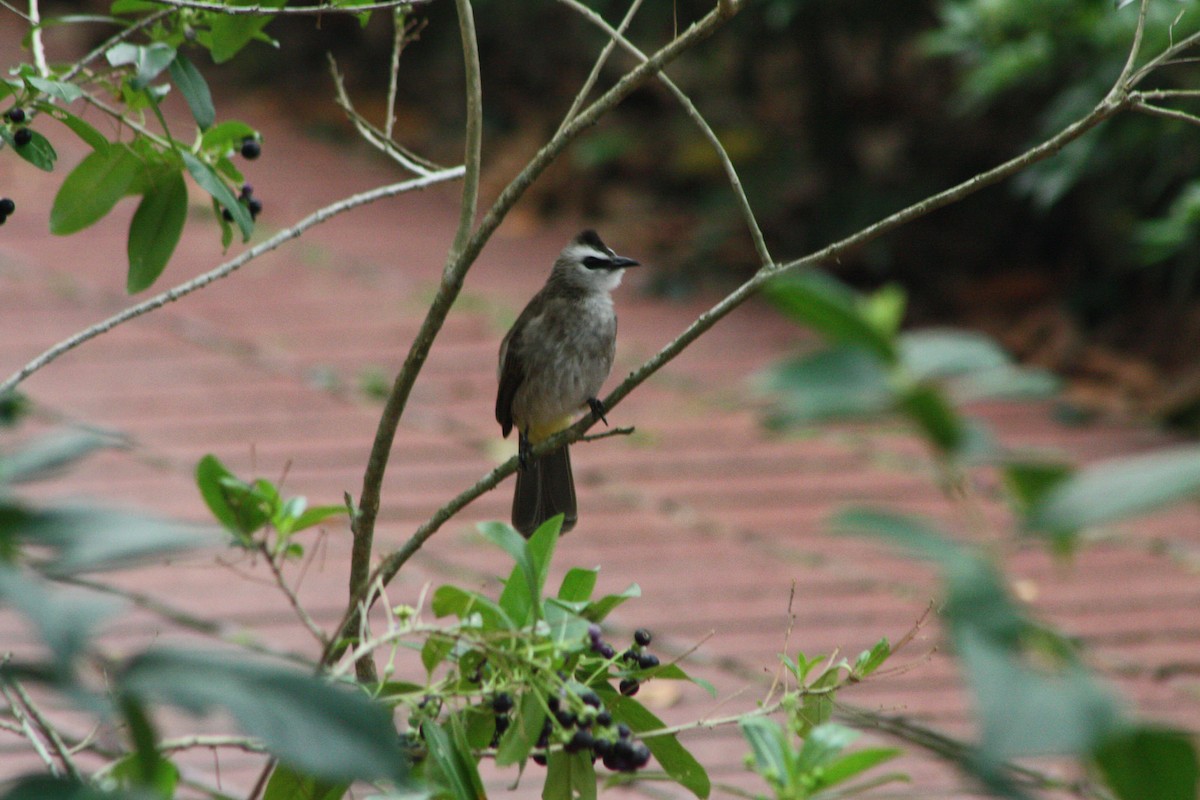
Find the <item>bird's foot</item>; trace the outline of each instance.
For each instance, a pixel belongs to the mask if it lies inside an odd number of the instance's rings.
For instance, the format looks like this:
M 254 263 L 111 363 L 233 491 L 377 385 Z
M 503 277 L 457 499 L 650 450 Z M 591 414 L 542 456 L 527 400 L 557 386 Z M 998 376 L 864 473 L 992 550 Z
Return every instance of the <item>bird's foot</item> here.
M 601 421 L 608 427 L 608 423 L 605 415 L 606 409 L 604 404 L 599 398 L 589 398 L 587 402 L 594 417 Z

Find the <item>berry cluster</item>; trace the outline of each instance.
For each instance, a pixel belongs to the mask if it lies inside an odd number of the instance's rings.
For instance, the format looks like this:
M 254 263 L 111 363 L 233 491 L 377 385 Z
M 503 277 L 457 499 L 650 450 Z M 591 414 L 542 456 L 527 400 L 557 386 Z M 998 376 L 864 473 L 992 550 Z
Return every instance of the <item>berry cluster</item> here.
M 248 183 L 242 185 L 238 200 L 246 207 L 253 221 L 263 210 L 262 202 L 253 195 L 253 187 Z M 229 209 L 223 209 L 223 216 L 226 221 L 233 221 L 233 216 Z
M 4 197 L 0 199 L 0 225 L 2 225 L 6 222 L 8 217 L 16 210 L 15 202 L 10 198 Z
M 646 651 L 646 647 L 652 642 L 652 633 L 643 627 L 634 632 L 634 644 L 621 654 L 621 659 L 635 669 L 645 670 L 660 666 L 661 662 L 657 656 Z M 615 657 L 615 650 L 611 644 L 602 640 L 600 627 L 594 624 L 589 627 L 588 634 L 593 652 L 605 658 L 610 659 Z M 623 695 L 634 696 L 640 688 L 640 681 L 632 676 L 621 680 L 619 690 Z
M 589 689 L 548 698 L 548 707 L 551 713 L 546 719 L 536 745 L 541 750 L 550 745 L 556 727 L 563 731 L 559 739 L 564 739 L 563 750 L 568 753 L 591 752 L 593 761 L 599 758 L 607 769 L 620 772 L 634 772 L 647 765 L 651 755 L 649 748 L 642 742 L 635 740 L 628 725 L 619 722 L 615 724 L 611 713 L 603 707 L 599 696 Z M 534 762 L 544 766 L 547 762 L 545 754 L 538 752 L 533 755 Z M 577 709 L 569 708 L 573 704 L 579 705 Z
M 15 106 L 5 112 L 4 117 L 13 125 L 20 126 L 12 134 L 15 146 L 22 147 L 30 143 L 33 137 L 32 131 L 23 125 L 27 120 L 26 112 L 21 107 Z

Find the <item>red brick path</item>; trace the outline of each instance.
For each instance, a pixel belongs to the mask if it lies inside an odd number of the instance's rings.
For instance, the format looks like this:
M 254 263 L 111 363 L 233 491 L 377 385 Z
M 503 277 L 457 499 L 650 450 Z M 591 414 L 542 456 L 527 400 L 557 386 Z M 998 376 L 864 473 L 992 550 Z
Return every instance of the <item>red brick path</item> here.
M 785 643 L 790 593 L 795 592 L 789 651 L 855 654 L 883 636 L 898 641 L 938 595 L 932 572 L 872 543 L 829 536 L 822 521 L 848 503 L 884 504 L 945 519 L 964 538 L 996 546 L 1024 597 L 1050 621 L 1081 637 L 1092 659 L 1142 713 L 1195 728 L 1200 717 L 1200 535 L 1196 510 L 1186 508 L 1112 531 L 1069 564 L 1052 562 L 1038 547 L 1004 540 L 1005 510 L 984 496 L 976 499 L 986 531 L 943 501 L 918 444 L 899 431 L 828 430 L 783 439 L 758 427 L 746 378 L 796 345 L 798 332 L 751 302 L 608 414 L 613 425 L 636 425 L 637 436 L 577 446 L 581 522 L 560 546 L 556 569 L 600 565 L 604 591 L 639 583 L 644 595 L 612 615 L 611 637 L 622 642 L 637 625 L 653 628 L 661 653 L 700 649 L 684 663 L 719 686 L 718 702 L 690 687 L 677 694 L 647 688 L 648 703 L 672 723 L 733 713 L 760 700 Z M 196 520 L 207 516 L 190 476 L 199 457 L 213 452 L 242 475 L 286 476 L 285 489 L 324 504 L 357 493 L 379 409 L 356 388 L 370 371 L 394 374 L 436 281 L 457 214 L 454 187 L 382 202 L 325 224 L 224 281 L 87 344 L 31 378 L 24 387 L 45 415 L 124 432 L 137 444 L 129 451 L 106 453 L 34 493 L 41 497 L 85 495 Z M 527 231 L 510 224 L 485 251 L 426 366 L 396 443 L 383 497 L 378 548 L 394 548 L 434 509 L 511 452 L 492 419 L 495 355 L 500 337 L 574 228 Z M 17 197 L 18 212 L 0 232 L 0 373 L 6 375 L 59 339 L 123 307 L 124 232 L 133 206 L 127 201 L 106 221 L 72 238 L 50 238 L 45 225 L 56 180 L 47 181 L 6 152 L 0 159 L 0 192 Z M 279 649 L 316 650 L 260 566 L 228 554 L 104 577 L 207 617 L 233 619 Z M 316 143 L 249 105 L 239 115 L 267 128 L 264 155 L 247 173 L 267 207 L 261 225 L 270 232 L 339 197 L 400 177 L 381 160 Z M 971 730 L 967 700 L 932 619 L 895 663 L 909 668 L 844 692 L 843 700 L 958 734 Z M 472 531 L 475 522 L 507 516 L 509 483 L 475 503 L 441 531 L 389 589 L 391 603 L 415 603 L 424 585 L 451 581 L 493 589 L 508 561 Z M 1138 451 L 1163 440 L 1133 425 L 1061 428 L 1043 406 L 976 408 L 1006 443 L 1059 450 L 1084 460 Z M 673 303 L 642 294 L 643 275 L 632 273 L 616 299 L 621 320 L 616 376 L 622 375 L 669 340 L 715 298 Z M 348 531 L 336 523 L 318 541 L 300 593 L 319 623 L 333 625 L 345 596 Z M 686 736 L 715 779 L 757 788 L 740 766 L 746 748 L 734 727 Z M 163 287 L 211 268 L 223 259 L 206 209 L 197 197 L 196 212 Z M 894 797 L 966 797 L 970 789 L 938 761 L 916 753 L 899 764 L 915 781 L 880 792 Z M 237 752 L 189 757 L 189 772 L 238 794 L 251 782 L 257 760 Z M 191 637 L 143 613 L 130 613 L 108 635 L 116 649 Z M 0 731 L 0 778 L 36 764 L 22 740 Z M 20 648 L 29 634 L 5 615 L 0 636 Z M 64 131 L 57 131 L 65 168 L 82 156 Z M 505 775 L 489 778 L 495 798 L 509 796 Z M 621 253 L 621 231 L 601 230 Z M 536 794 L 536 774 L 516 794 Z M 679 794 L 654 784 L 644 794 Z M 23 433 L 51 427 L 44 418 Z

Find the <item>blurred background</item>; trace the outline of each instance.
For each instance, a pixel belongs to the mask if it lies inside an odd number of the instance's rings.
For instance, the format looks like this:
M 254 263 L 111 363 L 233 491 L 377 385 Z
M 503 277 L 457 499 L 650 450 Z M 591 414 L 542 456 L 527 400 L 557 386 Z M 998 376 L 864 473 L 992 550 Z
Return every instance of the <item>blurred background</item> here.
M 1111 0 L 755 0 L 726 30 L 672 67 L 669 73 L 708 118 L 735 161 L 776 259 L 798 257 L 1023 151 L 1081 115 L 1104 96 L 1124 62 L 1137 15 L 1136 3 L 1117 10 Z M 1200 130 L 1186 123 L 1127 113 L 1019 177 L 862 248 L 835 269 L 863 288 L 897 281 L 909 292 L 913 323 L 953 322 L 987 330 L 1026 362 L 1053 369 L 1068 379 L 1068 415 L 1130 413 L 1200 432 L 1200 180 Z M 626 247 L 658 265 L 654 290 L 670 297 L 733 283 L 754 269 L 754 254 L 712 151 L 663 89 L 652 84 L 587 133 L 523 200 L 516 217 L 600 219 Z M 555 129 L 604 38 L 563 4 L 476 0 L 486 96 L 485 200 L 498 189 Z M 277 18 L 266 30 L 283 44 L 284 70 L 268 46 L 249 47 L 229 66 L 202 64 L 213 85 L 230 84 L 245 92 L 286 89 L 287 107 L 314 133 L 360 147 L 332 97 L 326 52 L 334 54 L 361 109 L 380 119 L 392 34 L 390 19 L 376 13 L 365 26 L 350 18 Z M 402 56 L 398 138 L 437 159 L 453 161 L 461 150 L 461 59 L 453 3 L 434 0 L 411 14 L 415 37 Z M 629 30 L 631 39 L 649 51 L 708 11 L 712 0 L 649 0 Z M 1152 3 L 1146 50 L 1197 30 L 1196 15 L 1181 3 Z M 1194 86 L 1197 64 L 1179 64 L 1161 72 L 1154 88 Z M 588 4 L 615 24 L 628 3 L 592 0 Z M 630 63 L 617 53 L 605 73 L 610 80 Z

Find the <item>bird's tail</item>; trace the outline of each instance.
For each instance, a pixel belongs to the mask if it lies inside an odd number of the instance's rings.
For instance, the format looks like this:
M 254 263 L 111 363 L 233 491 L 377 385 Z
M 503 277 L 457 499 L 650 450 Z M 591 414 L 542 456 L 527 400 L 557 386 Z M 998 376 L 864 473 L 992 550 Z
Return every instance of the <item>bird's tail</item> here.
M 561 533 L 565 534 L 573 528 L 577 521 L 577 504 L 568 447 L 563 446 L 536 459 L 530 459 L 526 466 L 518 471 L 512 509 L 512 525 L 527 538 L 546 520 L 560 513 L 564 515 Z

